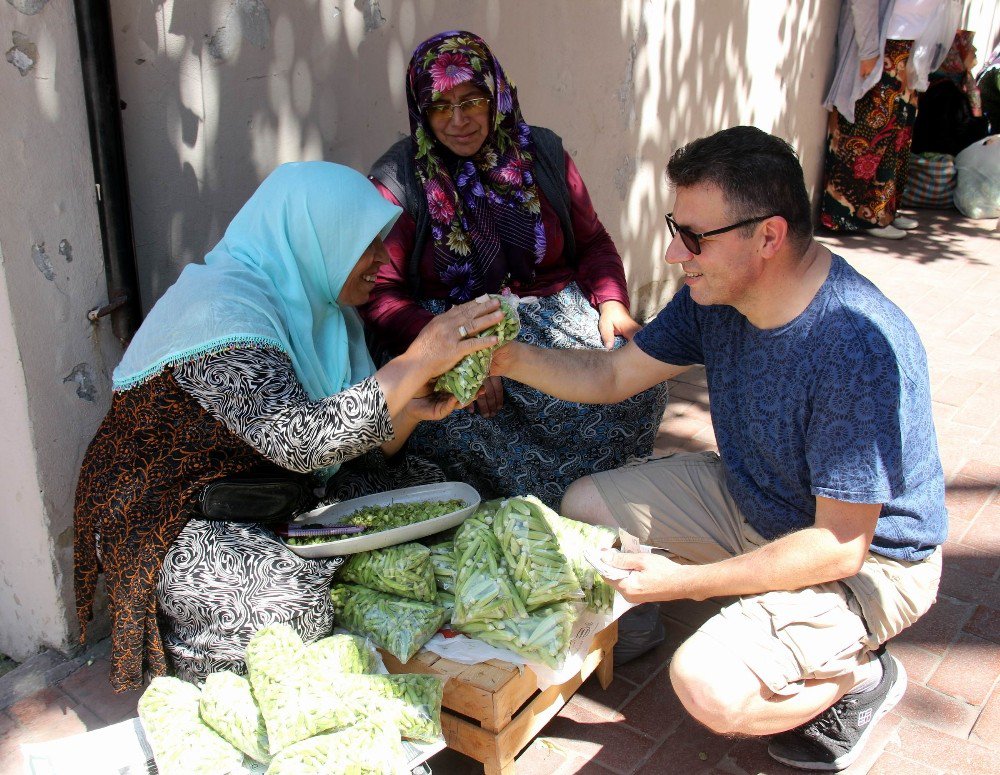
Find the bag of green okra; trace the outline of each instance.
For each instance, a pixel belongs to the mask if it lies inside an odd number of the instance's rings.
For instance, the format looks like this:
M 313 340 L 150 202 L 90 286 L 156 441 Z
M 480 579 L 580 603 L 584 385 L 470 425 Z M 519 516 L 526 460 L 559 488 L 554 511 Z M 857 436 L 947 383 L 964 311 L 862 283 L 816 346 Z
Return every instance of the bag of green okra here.
M 500 339 L 496 345 L 465 356 L 456 366 L 438 378 L 435 384 L 435 391 L 452 393 L 463 406 L 471 402 L 476 396 L 489 374 L 493 351 L 507 342 L 515 339 L 520 331 L 520 320 L 517 309 L 520 300 L 516 295 L 506 294 L 489 294 L 490 298 L 499 299 L 504 316 L 500 322 L 475 335 L 479 338 L 495 335 Z

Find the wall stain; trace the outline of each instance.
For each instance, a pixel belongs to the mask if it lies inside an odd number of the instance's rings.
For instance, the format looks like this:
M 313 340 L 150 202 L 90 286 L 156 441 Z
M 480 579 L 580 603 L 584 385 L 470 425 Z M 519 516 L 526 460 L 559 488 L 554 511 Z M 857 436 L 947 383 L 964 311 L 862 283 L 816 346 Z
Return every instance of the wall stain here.
M 624 201 L 629 191 L 630 186 L 637 172 L 637 161 L 628 154 L 626 154 L 623 159 L 622 163 L 616 170 L 614 177 L 614 184 L 619 194 L 620 199 Z
M 639 50 L 644 48 L 648 38 L 648 33 L 646 19 L 646 13 L 649 8 L 649 3 L 644 3 L 640 12 L 640 18 L 634 33 L 634 39 L 629 45 L 624 79 L 619 87 L 618 95 L 622 117 L 628 127 L 633 126 L 636 118 L 635 99 L 635 73 Z
M 17 10 L 26 15 L 34 15 L 38 13 L 42 10 L 49 0 L 7 0 L 9 4 Z
M 6 61 L 18 69 L 22 77 L 27 75 L 34 67 L 38 59 L 38 51 L 34 42 L 20 32 L 13 30 L 12 35 L 13 46 L 6 53 Z
M 227 13 L 224 22 L 207 41 L 208 53 L 218 61 L 224 61 L 237 54 L 240 37 L 260 49 L 265 49 L 270 39 L 270 22 L 269 11 L 263 0 L 234 0 Z
M 59 244 L 58 249 L 58 253 L 64 257 L 67 262 L 72 262 L 73 260 L 72 247 L 68 240 L 62 239 Z
M 85 363 L 80 363 L 74 367 L 68 376 L 64 378 L 63 383 L 71 382 L 76 383 L 76 393 L 79 398 L 90 402 L 94 402 L 96 397 L 96 389 L 90 367 Z
M 45 242 L 32 244 L 32 259 L 38 269 L 48 281 L 53 281 L 55 278 L 55 274 L 50 260 L 45 249 Z
M 356 0 L 355 6 L 362 11 L 364 19 L 364 26 L 365 32 L 371 32 L 386 24 L 387 21 L 381 11 L 378 0 Z

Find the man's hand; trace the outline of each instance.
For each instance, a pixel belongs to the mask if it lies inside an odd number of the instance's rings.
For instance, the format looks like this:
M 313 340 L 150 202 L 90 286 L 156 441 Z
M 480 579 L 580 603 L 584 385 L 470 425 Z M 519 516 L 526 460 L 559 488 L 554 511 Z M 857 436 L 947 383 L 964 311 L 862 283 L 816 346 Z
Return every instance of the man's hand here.
M 600 556 L 608 565 L 632 571 L 627 577 L 617 581 L 606 579 L 607 583 L 616 589 L 631 603 L 659 602 L 687 598 L 691 596 L 685 585 L 685 576 L 692 566 L 681 565 L 661 555 L 650 553 L 624 553 L 605 550 Z
M 608 301 L 600 304 L 600 316 L 598 326 L 602 341 L 606 349 L 612 349 L 616 334 L 630 340 L 642 328 L 631 316 L 627 308 L 620 301 Z
M 491 376 L 486 379 L 473 404 L 469 404 L 469 411 L 475 411 L 485 418 L 490 418 L 496 415 L 503 406 L 504 394 L 501 378 Z
M 517 349 L 523 345 L 517 342 L 507 342 L 492 352 L 491 356 L 490 373 L 491 377 L 507 376 L 516 364 L 517 358 Z

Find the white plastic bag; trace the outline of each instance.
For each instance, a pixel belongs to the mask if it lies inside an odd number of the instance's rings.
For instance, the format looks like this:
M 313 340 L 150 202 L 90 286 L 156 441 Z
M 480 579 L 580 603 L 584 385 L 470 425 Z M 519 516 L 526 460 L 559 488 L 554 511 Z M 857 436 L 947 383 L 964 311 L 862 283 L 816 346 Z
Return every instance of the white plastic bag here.
M 967 218 L 982 219 L 1000 217 L 1000 135 L 993 135 L 968 146 L 955 157 L 955 164 L 957 172 L 957 184 L 954 196 L 954 204 Z

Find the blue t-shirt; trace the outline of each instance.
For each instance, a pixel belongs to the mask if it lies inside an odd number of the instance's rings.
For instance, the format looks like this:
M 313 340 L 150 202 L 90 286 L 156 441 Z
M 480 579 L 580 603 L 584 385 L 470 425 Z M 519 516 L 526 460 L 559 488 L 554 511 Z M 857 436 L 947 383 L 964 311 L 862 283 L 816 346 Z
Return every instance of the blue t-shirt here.
M 696 305 L 685 286 L 634 340 L 651 357 L 676 365 L 705 364 L 712 419 L 731 494 L 749 523 L 765 538 L 772 539 L 815 523 L 815 495 L 853 503 L 883 503 L 871 550 L 888 557 L 910 561 L 922 559 L 947 538 L 943 474 L 934 430 L 925 350 L 910 320 L 871 283 L 835 254 L 828 277 L 806 309 L 790 323 L 774 329 L 759 330 L 731 305 Z

